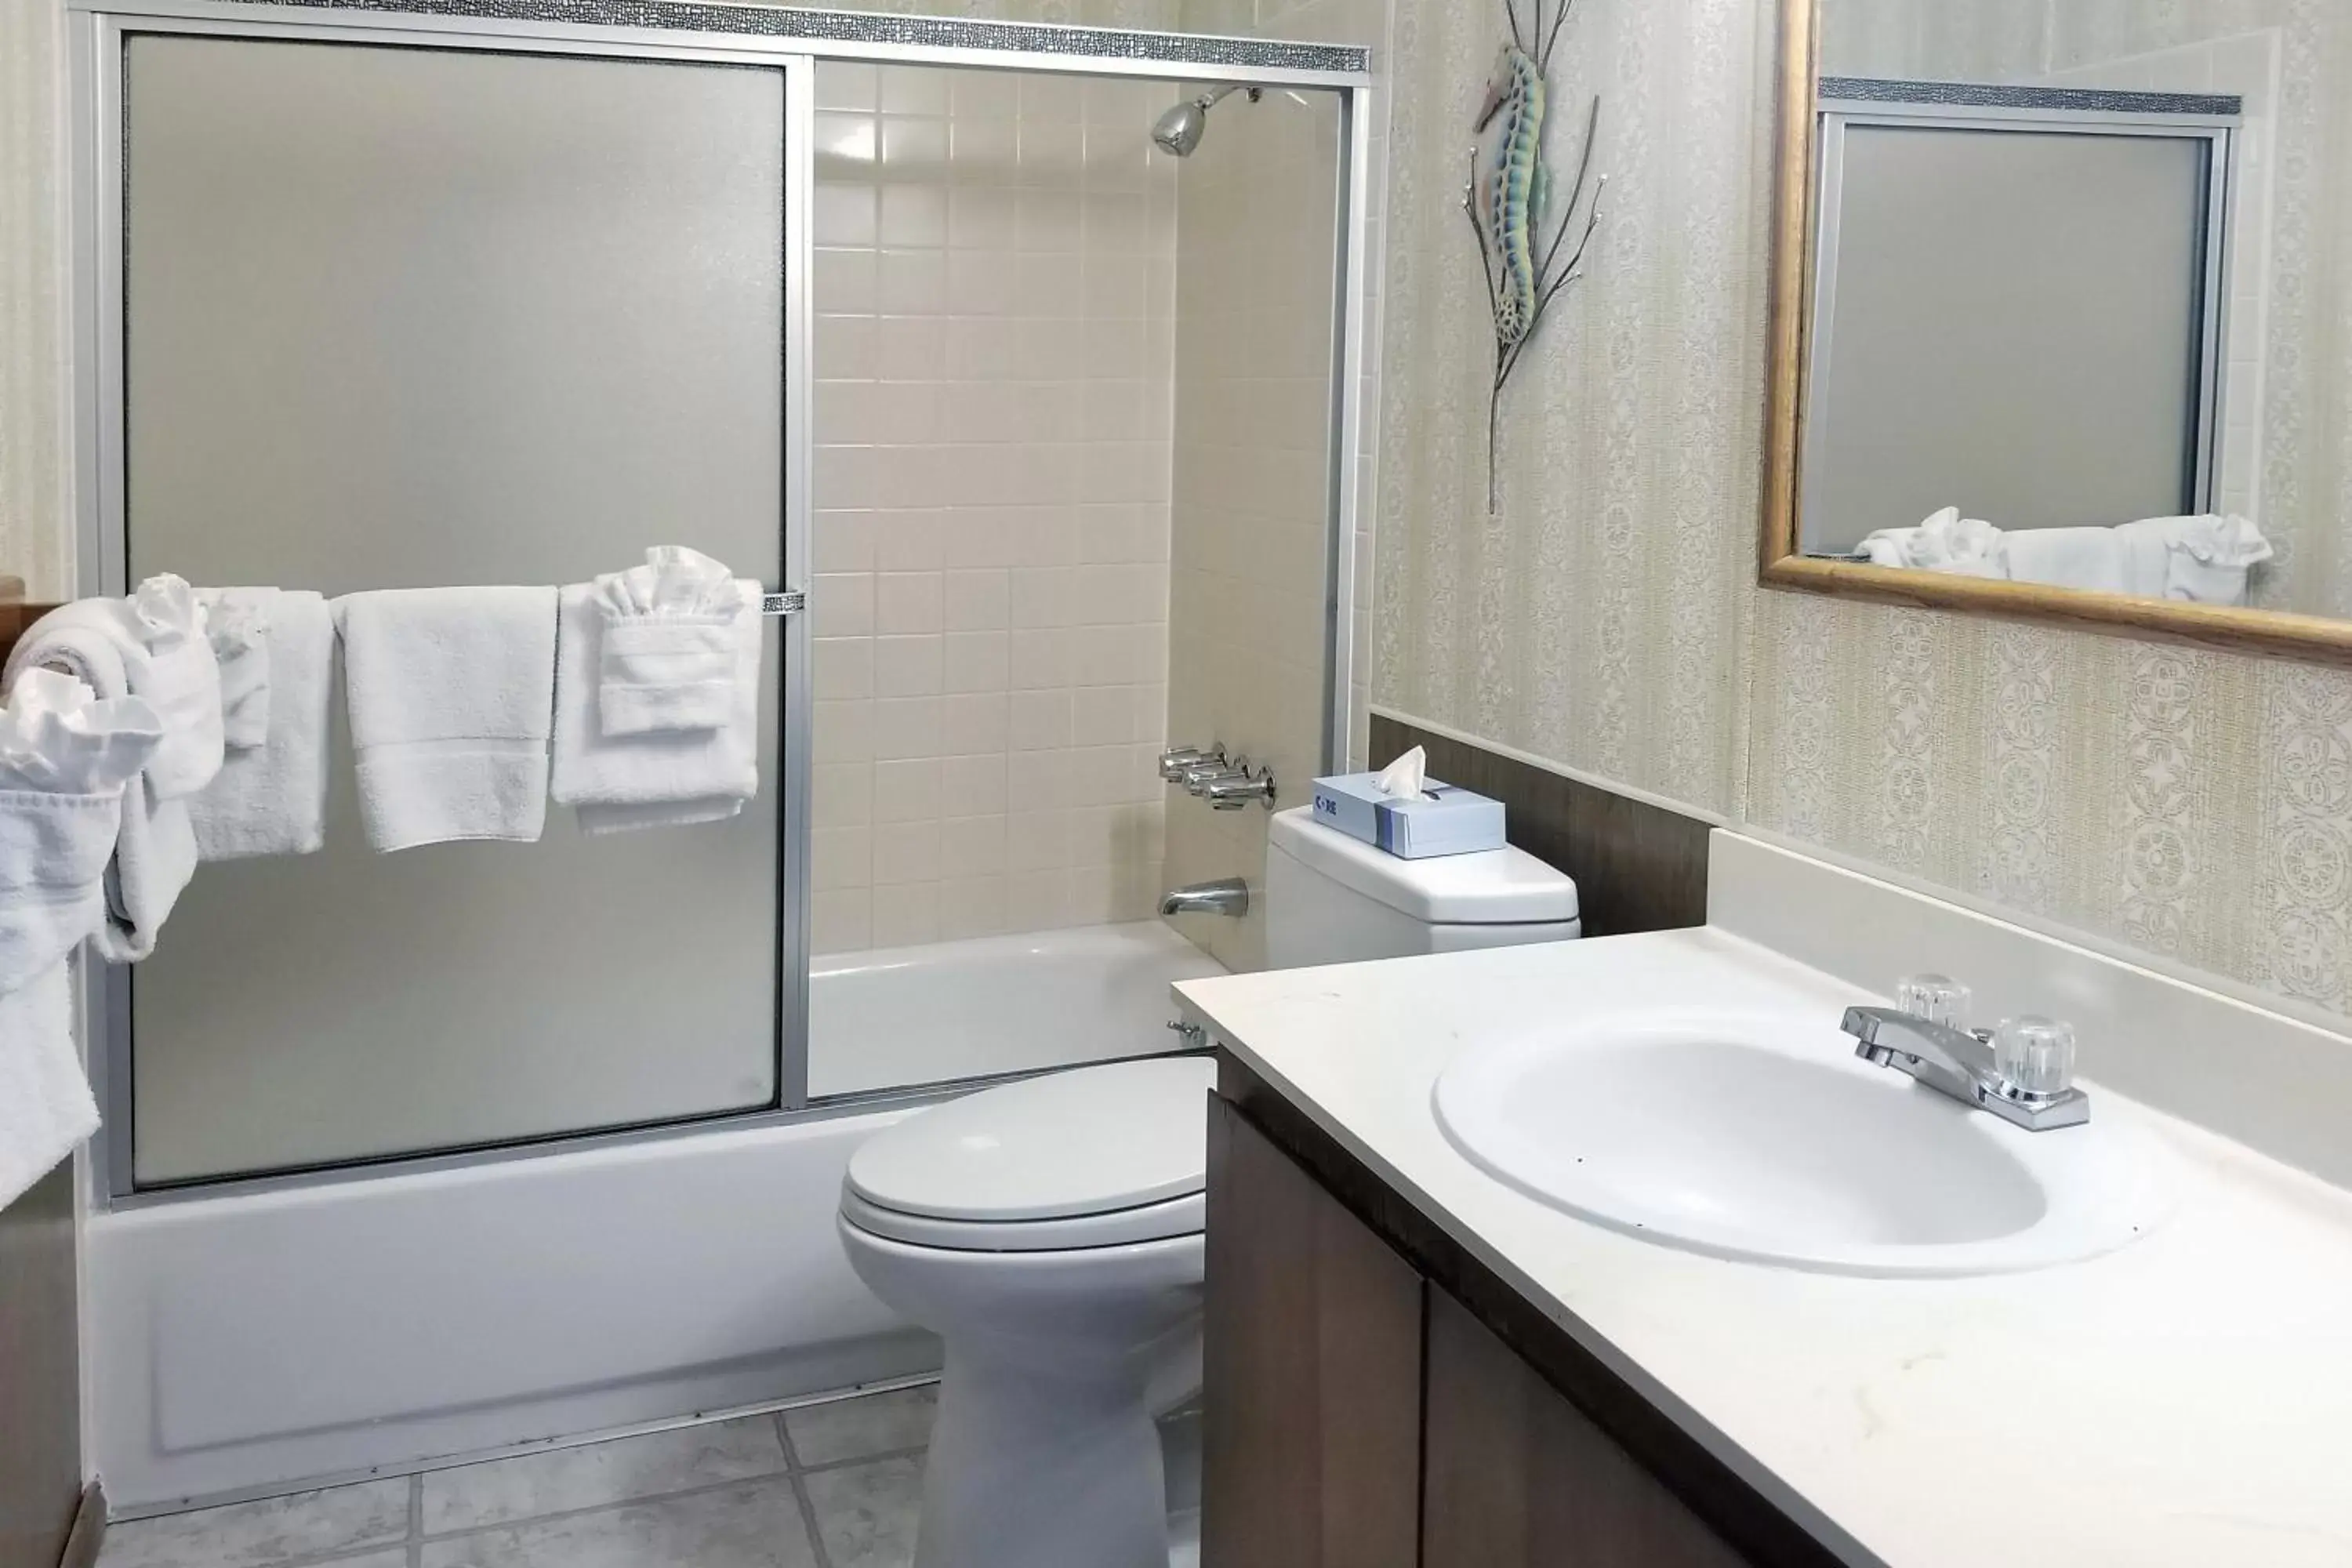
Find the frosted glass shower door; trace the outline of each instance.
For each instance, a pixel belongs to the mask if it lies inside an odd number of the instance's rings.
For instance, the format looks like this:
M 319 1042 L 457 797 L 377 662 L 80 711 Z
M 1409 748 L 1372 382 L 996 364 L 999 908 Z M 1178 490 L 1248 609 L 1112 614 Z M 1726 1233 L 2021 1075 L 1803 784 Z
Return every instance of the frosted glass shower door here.
M 472 584 L 562 584 L 633 564 L 651 543 L 689 544 L 772 584 L 784 576 L 785 70 L 641 58 L 142 34 L 124 58 L 124 556 L 129 578 L 171 570 L 202 584 L 265 584 L 324 590 Z M 760 798 L 731 824 L 588 839 L 555 807 L 541 844 L 443 846 L 378 857 L 363 845 L 339 702 L 328 848 L 319 856 L 205 866 L 129 988 L 135 1173 L 144 1186 L 768 1109 L 780 1100 L 781 626 L 769 627 Z

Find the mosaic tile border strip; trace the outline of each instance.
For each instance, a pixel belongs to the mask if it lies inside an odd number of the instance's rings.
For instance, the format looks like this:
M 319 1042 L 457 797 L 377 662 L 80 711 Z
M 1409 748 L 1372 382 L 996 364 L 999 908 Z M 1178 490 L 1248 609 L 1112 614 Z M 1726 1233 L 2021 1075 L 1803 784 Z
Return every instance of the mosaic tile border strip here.
M 1823 77 L 1819 83 L 1820 100 L 1900 104 L 1937 104 L 1972 108 L 2048 110 L 2143 115 L 2235 116 L 2242 112 L 2243 100 L 2236 95 L 2194 94 L 1856 78 Z
M 578 25 L 731 35 L 800 41 L 910 46 L 1245 68 L 1361 74 L 1370 69 L 1370 50 L 1360 47 L 888 14 L 845 13 L 758 5 L 711 4 L 704 0 L 230 0 L 239 5 L 291 5 L 309 9 Z

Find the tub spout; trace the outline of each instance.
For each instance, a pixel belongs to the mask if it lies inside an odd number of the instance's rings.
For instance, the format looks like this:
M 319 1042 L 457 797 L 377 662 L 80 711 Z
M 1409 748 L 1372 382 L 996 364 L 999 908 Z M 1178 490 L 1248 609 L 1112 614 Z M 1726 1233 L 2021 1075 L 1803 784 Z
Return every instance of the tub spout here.
M 1245 915 L 1249 908 L 1250 899 L 1246 881 L 1237 879 L 1228 879 L 1197 884 L 1174 889 L 1163 895 L 1159 910 L 1163 916 L 1185 913 L 1213 913 L 1236 918 Z

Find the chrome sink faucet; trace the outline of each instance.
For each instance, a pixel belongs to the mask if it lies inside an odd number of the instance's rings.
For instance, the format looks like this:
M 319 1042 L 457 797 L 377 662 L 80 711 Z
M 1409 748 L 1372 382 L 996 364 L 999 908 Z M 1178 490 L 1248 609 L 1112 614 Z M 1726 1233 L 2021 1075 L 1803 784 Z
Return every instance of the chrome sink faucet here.
M 1854 1006 L 1845 1011 L 1841 1028 L 1858 1040 L 1857 1057 L 1900 1072 L 1965 1104 L 1986 1110 L 2031 1131 L 2051 1131 L 2088 1121 L 2088 1099 L 2073 1082 L 2074 1032 L 2063 1023 L 2026 1014 L 2005 1021 L 1998 1031 L 1972 1030 L 1965 1025 L 1969 991 L 1942 975 L 1910 976 L 1898 988 L 1898 1007 Z

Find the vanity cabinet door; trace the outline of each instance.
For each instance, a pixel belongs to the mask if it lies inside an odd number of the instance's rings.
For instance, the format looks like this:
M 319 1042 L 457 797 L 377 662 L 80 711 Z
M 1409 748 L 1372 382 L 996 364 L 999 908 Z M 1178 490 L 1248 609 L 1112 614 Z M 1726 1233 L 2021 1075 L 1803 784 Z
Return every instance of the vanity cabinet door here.
M 1449 1295 L 1429 1291 L 1423 1568 L 1736 1568 L 1747 1560 L 1714 1534 L 1688 1508 Z
M 1223 1100 L 1212 1097 L 1209 1142 L 1202 1568 L 1415 1568 L 1418 1544 L 1423 1282 L 1415 1270 Z

